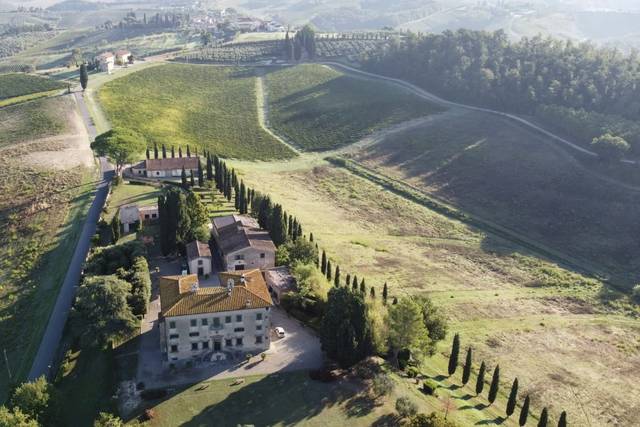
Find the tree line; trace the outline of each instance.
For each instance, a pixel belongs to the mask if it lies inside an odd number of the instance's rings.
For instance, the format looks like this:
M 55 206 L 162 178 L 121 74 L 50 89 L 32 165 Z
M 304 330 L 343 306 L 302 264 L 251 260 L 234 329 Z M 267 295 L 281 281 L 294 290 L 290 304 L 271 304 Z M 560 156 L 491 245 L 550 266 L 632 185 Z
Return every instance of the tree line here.
M 306 25 L 295 33 L 294 37 L 290 37 L 289 31 L 286 32 L 283 45 L 284 57 L 289 60 L 293 59 L 297 61 L 301 60 L 305 54 L 310 59 L 315 59 L 317 50 L 316 45 L 316 33 L 310 25 Z
M 511 42 L 504 31 L 487 32 L 483 31 L 460 30 L 426 35 L 409 34 L 401 40 L 396 40 L 383 50 L 370 55 L 364 62 L 366 70 L 404 79 L 457 101 L 523 114 L 535 114 L 539 106 L 546 105 L 611 115 L 617 126 L 625 123 L 624 119 L 635 121 L 640 120 L 640 62 L 637 51 L 625 56 L 614 48 L 600 48 L 588 43 L 578 43 L 539 36 Z M 589 135 L 594 138 L 608 132 L 617 137 L 624 137 L 624 132 L 612 128 L 598 135 Z M 634 131 L 633 144 L 639 136 Z M 581 128 L 575 127 L 571 131 L 579 132 Z

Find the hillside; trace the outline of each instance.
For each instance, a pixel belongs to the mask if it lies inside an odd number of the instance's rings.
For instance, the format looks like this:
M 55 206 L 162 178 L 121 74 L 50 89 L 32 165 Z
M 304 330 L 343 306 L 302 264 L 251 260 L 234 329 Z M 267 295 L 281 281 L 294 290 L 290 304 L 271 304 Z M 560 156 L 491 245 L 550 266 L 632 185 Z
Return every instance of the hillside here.
M 268 72 L 265 79 L 268 96 L 270 121 L 275 131 L 306 150 L 321 151 L 350 144 L 375 131 L 396 124 L 442 111 L 442 109 L 411 94 L 401 91 L 390 85 L 349 76 L 326 66 L 316 65 L 299 65 L 295 67 Z
M 188 145 L 226 157 L 263 160 L 292 157 L 294 152 L 260 128 L 258 122 L 254 71 L 250 69 L 170 64 L 143 70 L 105 84 L 99 93 L 99 99 L 112 125 L 127 127 L 138 130 L 146 136 L 150 144 L 184 146 Z
M 48 78 L 20 73 L 10 73 L 6 74 L 0 74 L 0 100 L 25 95 L 65 88 L 66 84 Z
M 0 318 L 0 347 L 6 349 L 9 364 L 15 378 L 21 379 L 27 374 L 53 306 L 82 225 L 84 216 L 92 195 L 94 175 L 93 158 L 84 126 L 77 112 L 74 100 L 68 96 L 30 102 L 0 109 L 0 221 L 3 225 L 0 234 L 0 310 L 3 314 Z M 0 401 L 4 401 L 9 383 L 6 370 L 0 371 Z

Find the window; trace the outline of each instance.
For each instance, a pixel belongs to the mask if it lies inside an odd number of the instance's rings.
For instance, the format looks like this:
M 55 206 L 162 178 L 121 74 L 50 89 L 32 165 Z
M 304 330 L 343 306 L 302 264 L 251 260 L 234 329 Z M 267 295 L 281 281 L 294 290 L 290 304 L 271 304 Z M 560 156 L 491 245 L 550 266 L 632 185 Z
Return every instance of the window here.
M 236 338 L 236 346 L 243 346 L 243 338 Z
M 242 322 L 242 315 L 236 315 L 236 322 Z
M 169 339 L 177 339 L 179 338 L 179 334 L 171 334 L 169 337 Z
M 244 260 L 244 255 L 242 254 L 237 255 L 235 256 L 235 260 Z
M 197 319 L 191 319 L 190 324 L 191 327 L 196 327 L 197 325 Z
M 231 323 L 232 321 L 232 317 L 230 316 L 226 316 L 225 319 L 225 323 Z
M 264 259 L 265 257 L 265 253 L 261 253 L 260 256 L 261 259 Z
M 152 215 L 151 213 L 151 217 L 155 219 L 156 217 L 157 219 L 157 214 L 153 213 Z
M 258 344 L 262 344 L 263 342 L 263 336 L 256 336 L 255 339 L 255 343 Z
M 256 313 L 256 320 L 262 320 L 262 313 Z
M 191 348 L 192 352 L 194 350 L 198 350 L 198 344 L 199 343 L 195 342 L 191 344 Z
M 203 318 L 202 320 L 201 318 L 201 325 L 203 326 L 207 326 L 208 324 L 208 320 L 207 318 Z
M 199 259 L 198 261 L 198 265 L 203 265 L 203 260 Z
M 220 327 L 220 318 L 216 317 L 212 319 L 214 329 Z
M 262 331 L 262 325 L 256 325 L 256 330 L 260 331 L 261 329 Z
M 234 344 L 232 344 L 232 339 L 225 339 L 225 345 L 226 347 L 230 347 Z
M 176 324 L 175 321 L 170 321 L 169 323 L 169 327 L 170 329 L 174 329 L 176 328 Z
M 174 353 L 178 352 L 178 346 L 176 345 L 171 345 L 170 350 L 171 353 Z
M 145 219 L 149 219 L 149 217 L 150 219 L 149 214 L 145 214 L 144 217 Z
M 245 328 L 241 327 L 237 327 L 239 328 L 236 328 L 235 327 L 234 332 L 244 332 L 245 330 Z
M 209 342 L 207 341 L 203 341 L 202 344 L 202 349 L 208 349 L 209 347 Z
M 189 335 L 191 337 L 197 337 L 199 336 L 199 332 L 190 332 Z

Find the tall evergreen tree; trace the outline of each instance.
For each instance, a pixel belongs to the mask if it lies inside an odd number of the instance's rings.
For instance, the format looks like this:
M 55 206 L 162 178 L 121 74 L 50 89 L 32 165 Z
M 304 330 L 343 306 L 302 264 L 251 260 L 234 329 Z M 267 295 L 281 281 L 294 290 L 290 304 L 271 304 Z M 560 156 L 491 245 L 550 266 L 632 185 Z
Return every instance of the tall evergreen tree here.
M 340 286 L 340 269 L 339 265 L 337 265 L 335 270 L 334 277 L 334 286 Z
M 509 396 L 506 408 L 506 414 L 509 418 L 514 412 L 516 407 L 518 390 L 518 380 L 519 379 L 515 378 L 512 384 L 511 390 Z
M 325 250 L 322 251 L 321 262 L 321 272 L 326 275 L 327 259 Z
M 388 289 L 387 282 L 385 282 L 383 286 L 382 296 L 383 300 L 383 304 L 387 305 L 388 293 Z
M 375 288 L 374 286 L 371 286 L 370 291 L 370 296 L 371 298 L 375 298 L 376 297 Z
M 175 148 L 172 144 L 171 149 L 171 158 L 175 158 Z
M 567 427 L 567 415 L 566 411 L 562 411 L 558 423 L 558 427 Z
M 167 158 L 166 149 L 166 147 L 163 143 L 162 146 L 162 158 L 165 159 Z
M 488 397 L 489 404 L 493 404 L 497 396 L 497 394 L 499 390 L 499 382 L 500 372 L 499 365 L 497 365 L 494 369 L 492 380 L 490 386 Z
M 204 185 L 204 174 L 202 166 L 202 164 L 199 158 L 198 159 L 198 183 L 199 187 L 203 187 Z
M 237 211 L 241 210 L 240 209 L 240 193 L 238 185 L 235 185 L 234 188 L 234 206 Z
M 366 279 L 362 278 L 360 284 L 360 291 L 362 295 L 364 295 L 366 291 L 366 287 L 365 280 Z
M 88 72 L 86 63 L 83 62 L 80 66 L 80 81 L 83 92 L 84 92 L 87 87 L 89 78 L 88 76 Z
M 314 237 L 312 232 L 310 232 L 309 240 L 310 242 L 314 242 Z
M 187 176 L 185 170 L 183 166 L 181 173 L 181 184 L 183 189 L 188 189 Z
M 168 247 L 167 224 L 167 215 L 165 199 L 165 195 L 159 195 L 158 198 L 158 208 L 160 239 L 160 243 L 161 253 L 165 256 L 169 254 Z
M 332 275 L 332 270 L 331 261 L 329 260 L 327 260 L 326 273 L 326 277 L 328 281 L 331 281 Z
M 539 418 L 538 427 L 547 427 L 548 423 L 548 411 L 546 407 L 544 407 Z
M 158 155 L 159 156 L 157 143 L 154 143 L 154 159 L 158 159 Z
M 295 241 L 297 237 L 298 224 L 297 219 L 298 218 L 294 218 L 292 223 L 292 227 L 290 231 L 290 235 L 291 239 Z
M 528 394 L 525 398 L 520 414 L 519 419 L 519 424 L 521 427 L 526 425 L 529 412 L 530 400 L 530 398 Z
M 186 151 L 187 157 L 191 158 L 189 157 L 191 157 L 190 147 L 187 143 Z
M 113 245 L 117 243 L 121 236 L 121 224 L 119 216 L 119 212 L 117 209 L 116 212 L 113 218 L 112 217 L 111 225 L 112 239 Z
M 465 363 L 463 370 L 462 381 L 463 385 L 467 384 L 470 378 L 471 371 L 472 365 L 472 349 L 470 346 L 467 351 Z
M 190 170 L 190 186 L 191 188 L 195 187 L 195 182 L 193 170 Z
M 146 159 L 150 159 L 150 150 L 148 146 L 146 149 Z
M 248 212 L 248 207 L 246 189 L 245 185 L 243 181 L 241 181 L 240 188 L 240 213 L 243 214 L 247 214 Z
M 483 360 L 480 366 L 477 378 L 475 390 L 476 391 L 476 395 L 480 395 L 482 392 L 484 388 L 484 378 L 486 369 L 486 365 L 484 361 Z
M 283 214 L 282 205 L 276 204 L 273 209 L 271 216 L 271 221 L 268 228 L 271 237 L 273 242 L 276 246 L 280 246 L 286 242 L 286 235 L 284 223 L 283 218 Z
M 182 148 L 180 147 L 178 147 L 178 157 L 181 158 L 182 158 Z
M 448 372 L 450 376 L 454 374 L 457 368 L 459 355 L 460 341 L 459 334 L 456 333 L 453 339 L 452 348 L 449 360 L 448 368 Z
M 207 157 L 206 168 L 206 176 L 207 180 L 211 181 L 213 178 L 213 166 L 211 157 L 208 153 Z
M 288 234 L 291 239 L 293 239 L 294 226 L 293 221 L 293 215 L 290 215 L 288 218 L 288 224 L 287 228 L 288 230 Z
M 349 273 L 346 276 L 346 287 L 350 287 L 351 285 L 351 277 Z
M 353 292 L 356 292 L 358 289 L 358 280 L 356 275 L 354 275 L 352 282 L 352 288 Z

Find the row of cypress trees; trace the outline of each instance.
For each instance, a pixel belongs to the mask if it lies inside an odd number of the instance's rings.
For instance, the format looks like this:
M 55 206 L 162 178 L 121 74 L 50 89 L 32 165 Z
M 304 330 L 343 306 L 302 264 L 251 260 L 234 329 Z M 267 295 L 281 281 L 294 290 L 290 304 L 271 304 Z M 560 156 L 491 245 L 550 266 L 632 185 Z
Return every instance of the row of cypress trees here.
M 460 347 L 460 335 L 456 333 L 453 339 L 451 353 L 449 358 L 448 371 L 449 376 L 453 375 L 457 370 Z M 489 389 L 488 398 L 489 404 L 492 405 L 496 400 L 500 385 L 500 367 L 498 363 L 494 369 L 492 378 Z M 515 378 L 512 384 L 506 408 L 506 415 L 509 417 L 514 414 L 517 405 L 518 389 L 519 385 L 518 378 Z M 462 375 L 462 384 L 465 385 L 469 382 L 473 363 L 473 352 L 471 347 L 468 347 Z M 485 386 L 486 364 L 482 360 L 477 376 L 475 387 L 476 395 L 480 395 L 483 391 Z M 519 420 L 519 426 L 525 426 L 529 415 L 530 399 L 529 395 L 526 395 L 520 411 Z M 549 420 L 548 409 L 544 407 L 539 418 L 538 427 L 547 427 Z M 566 427 L 567 423 L 567 416 L 566 411 L 562 411 L 558 423 L 558 427 Z
M 160 158 L 165 159 L 168 157 L 166 145 L 164 144 L 161 145 L 160 152 L 157 144 L 154 144 L 153 151 L 153 158 L 156 159 Z M 175 147 L 171 145 L 170 150 L 170 157 L 175 158 L 176 156 Z M 151 160 L 151 149 L 147 146 L 146 153 L 146 158 Z M 191 152 L 190 147 L 188 144 L 186 147 L 186 157 L 191 157 Z M 181 158 L 183 157 L 182 147 L 180 145 L 178 148 L 178 157 Z M 195 149 L 194 156 L 198 157 L 197 147 Z

